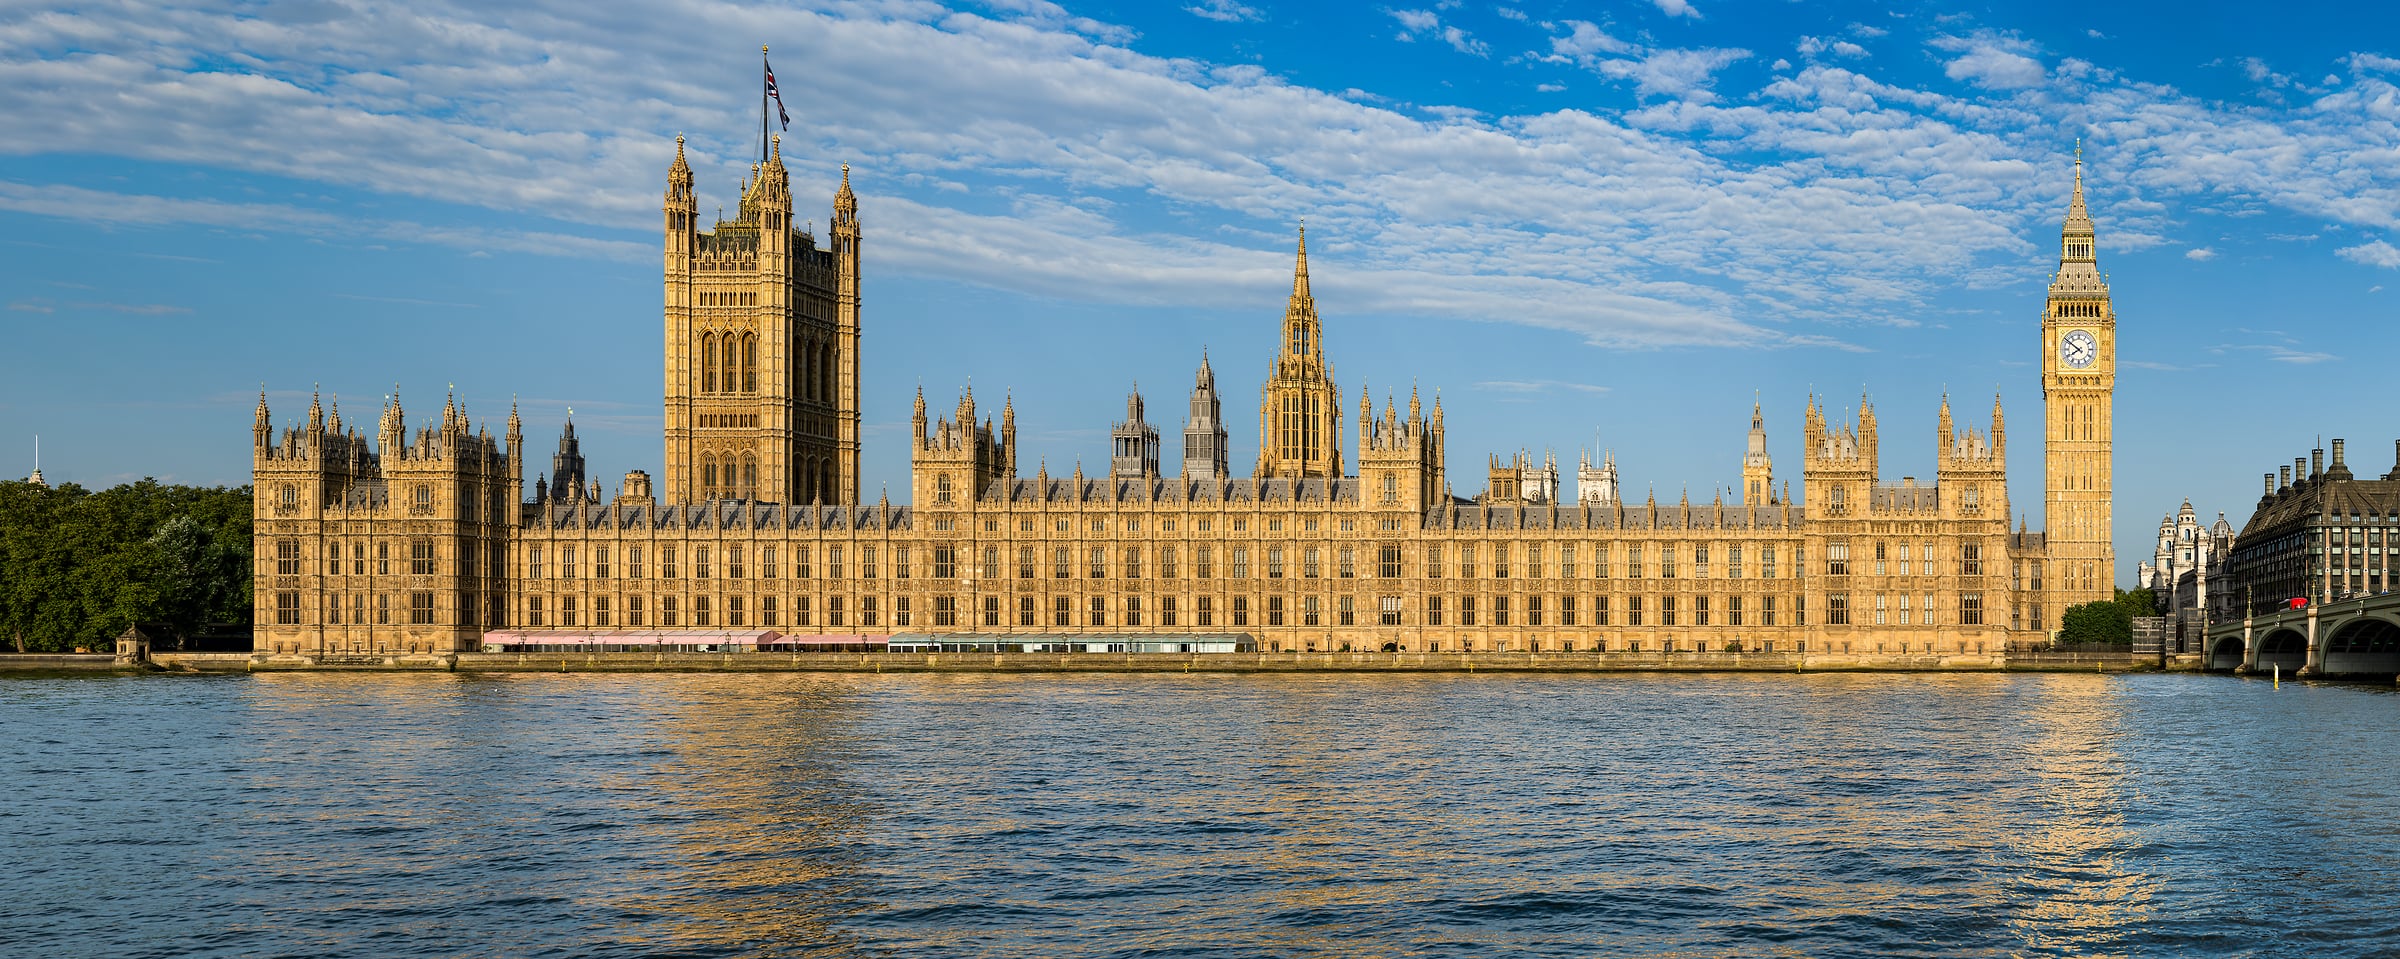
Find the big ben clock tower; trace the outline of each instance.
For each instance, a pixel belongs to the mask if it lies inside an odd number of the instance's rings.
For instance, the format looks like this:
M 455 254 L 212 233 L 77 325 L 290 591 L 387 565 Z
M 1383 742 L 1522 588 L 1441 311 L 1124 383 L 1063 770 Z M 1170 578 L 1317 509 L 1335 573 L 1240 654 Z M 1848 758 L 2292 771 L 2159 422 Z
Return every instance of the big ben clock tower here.
M 2086 208 L 2078 146 L 2072 197 L 2063 226 L 2059 268 L 2049 287 L 2042 327 L 2044 400 L 2047 423 L 2045 516 L 2048 569 L 2045 600 L 2054 618 L 2076 604 L 2113 598 L 2114 574 L 2112 535 L 2112 416 L 2117 357 L 2116 323 L 2108 286 L 2096 263 L 2094 228 Z

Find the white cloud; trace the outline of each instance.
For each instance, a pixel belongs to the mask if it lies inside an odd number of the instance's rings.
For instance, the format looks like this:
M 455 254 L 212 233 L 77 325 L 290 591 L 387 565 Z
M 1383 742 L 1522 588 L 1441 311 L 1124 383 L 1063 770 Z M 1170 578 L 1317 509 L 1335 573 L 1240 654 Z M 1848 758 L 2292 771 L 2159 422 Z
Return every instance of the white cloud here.
M 1234 0 L 1203 0 L 1199 3 L 1185 8 L 1189 12 L 1204 18 L 1221 22 L 1257 21 L 1263 18 L 1262 11 Z
M 2045 79 L 2045 70 L 2032 55 L 2039 51 L 2033 44 L 2011 36 L 1985 31 L 1966 38 L 1946 36 L 1935 39 L 1931 45 L 1937 49 L 1959 54 L 1945 65 L 1945 72 L 1951 79 L 1968 81 L 1989 89 L 2008 90 L 2039 86 Z
M 2346 61 L 2354 72 L 2400 72 L 2400 60 L 2371 53 L 2359 52 L 2346 57 Z
M 1551 54 L 1539 57 L 1546 62 L 1575 64 L 1606 78 L 1633 81 L 1640 96 L 1664 96 L 1703 101 L 1715 98 L 1709 88 L 1718 69 L 1752 55 L 1747 50 L 1714 48 L 1680 49 L 1667 48 L 1647 49 L 1618 40 L 1586 21 L 1567 21 L 1568 34 L 1551 38 Z
M 1537 92 L 1550 93 L 1563 91 L 1567 89 L 1566 85 L 1553 83 L 1543 83 L 1536 86 Z
M 1570 60 L 1588 57 L 1598 53 L 1632 53 L 1633 46 L 1608 35 L 1594 24 L 1584 21 L 1569 21 L 1565 24 L 1569 29 L 1567 36 L 1552 38 L 1552 55 Z
M 1866 49 L 1855 43 L 1844 40 L 1829 40 L 1815 36 L 1802 36 L 1796 45 L 1797 51 L 1804 56 L 1813 57 L 1829 52 L 1836 56 L 1848 58 L 1862 58 L 1868 55 Z
M 1662 13 L 1671 17 L 1681 17 L 1699 19 L 1700 15 L 1688 0 L 1652 0 Z
M 1480 57 L 1487 57 L 1489 53 L 1488 45 L 1471 37 L 1458 27 L 1449 26 L 1442 29 L 1442 38 L 1455 49 L 1461 52 Z
M 2365 265 L 2389 269 L 2400 269 L 2400 249 L 2383 240 L 2376 240 L 2365 244 L 2338 249 L 2335 253 L 2340 257 Z
M 2205 262 L 2216 259 L 2219 254 L 2211 248 L 2205 247 L 2189 249 L 2184 255 L 2186 259 L 2198 262 Z
M 1402 30 L 1395 38 L 1404 42 L 1412 42 L 1422 35 L 1439 39 L 1459 52 L 1479 57 L 1489 57 L 1489 46 L 1455 25 L 1443 26 L 1437 13 L 1431 10 L 1411 9 L 1407 10 L 1388 10 L 1389 15 L 1401 22 Z
M 1639 94 L 1647 96 L 1668 96 L 1692 99 L 1713 99 L 1713 95 L 1708 89 L 1717 70 L 1752 55 L 1748 50 L 1705 48 L 1653 50 L 1635 59 L 1609 59 L 1599 61 L 1594 69 L 1602 76 L 1635 81 Z
M 406 242 L 655 263 L 658 194 L 676 130 L 688 131 L 706 206 L 729 201 L 755 130 L 754 63 L 696 64 L 687 55 L 733 32 L 774 37 L 796 123 L 784 146 L 804 218 L 821 218 L 840 161 L 853 162 L 879 269 L 1093 302 L 1254 304 L 1288 282 L 1285 226 L 1303 210 L 1325 238 L 1317 284 L 1328 308 L 1521 323 L 1619 346 L 1825 343 L 1857 323 L 1900 323 L 1941 292 L 2021 284 L 2037 276 L 2067 188 L 2060 130 L 2087 132 L 2094 207 L 2109 251 L 2168 243 L 2179 202 L 2203 196 L 2371 231 L 2400 230 L 2400 93 L 2363 54 L 2350 58 L 2359 79 L 2299 110 L 2230 109 L 2100 72 L 2055 81 L 2063 96 L 1920 90 L 1818 62 L 1716 101 L 1709 88 L 1742 51 L 1648 49 L 1582 21 L 1553 25 L 1547 59 L 1634 84 L 1653 103 L 1618 115 L 1562 109 L 1506 117 L 1306 88 L 1253 66 L 1151 57 L 1121 45 L 1129 34 L 1026 2 L 992 18 L 896 0 L 811 11 L 673 0 L 673 17 L 609 0 L 420 8 L 359 7 L 355 16 L 288 22 L 298 6 L 215 8 L 207 0 L 164 17 L 131 0 L 98 0 L 0 29 L 0 151 L 112 154 L 428 199 L 461 211 L 396 219 L 367 201 L 191 199 L 164 185 L 109 191 L 50 183 L 0 182 L 0 209 L 126 225 L 181 223 L 354 242 Z M 1979 35 L 1937 50 L 2039 55 L 2024 41 Z M 2400 267 L 2400 252 L 2380 240 L 2341 252 L 2352 261 Z M 613 26 L 631 16 L 653 26 L 635 36 Z
M 1502 6 L 1495 9 L 1495 13 L 1504 19 L 1520 22 L 1527 22 L 1530 18 L 1522 11 L 1514 8 Z

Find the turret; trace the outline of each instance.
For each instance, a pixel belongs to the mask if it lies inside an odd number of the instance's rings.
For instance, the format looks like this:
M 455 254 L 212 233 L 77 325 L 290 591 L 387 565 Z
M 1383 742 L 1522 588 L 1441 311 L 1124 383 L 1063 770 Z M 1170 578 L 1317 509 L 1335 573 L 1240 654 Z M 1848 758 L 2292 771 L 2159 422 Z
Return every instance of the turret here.
M 1223 420 L 1212 368 L 1204 350 L 1203 359 L 1195 375 L 1195 386 L 1190 396 L 1188 417 L 1184 430 L 1182 476 L 1187 479 L 1220 480 L 1229 478 L 1229 436 Z
M 560 500 L 573 500 L 583 491 L 585 483 L 585 466 L 569 410 L 569 417 L 563 427 L 557 450 L 553 457 L 553 465 L 549 486 Z
M 254 416 L 254 455 L 264 457 L 272 446 L 272 423 L 264 386 L 262 385 Z
M 662 206 L 665 266 L 668 277 L 675 277 L 687 269 L 695 246 L 694 238 L 698 228 L 696 198 L 693 173 L 685 158 L 685 138 L 679 134 L 676 138 L 676 154 L 668 175 L 668 181 Z
M 1112 426 L 1111 435 L 1112 446 L 1110 476 L 1114 479 L 1151 479 L 1160 476 L 1159 453 L 1160 442 L 1157 430 L 1145 422 L 1144 405 L 1137 386 L 1128 397 L 1126 419 Z
M 1767 439 L 1763 424 L 1763 406 L 1754 399 L 1753 415 L 1748 437 L 1747 447 L 1743 461 L 1743 503 L 1752 507 L 1767 504 L 1773 497 L 1772 462 L 1767 450 Z
M 1017 474 L 1017 452 L 1015 416 L 1013 404 L 1013 390 L 1004 396 L 1004 406 L 1000 430 L 1001 456 L 1004 462 L 1004 475 L 1014 478 Z

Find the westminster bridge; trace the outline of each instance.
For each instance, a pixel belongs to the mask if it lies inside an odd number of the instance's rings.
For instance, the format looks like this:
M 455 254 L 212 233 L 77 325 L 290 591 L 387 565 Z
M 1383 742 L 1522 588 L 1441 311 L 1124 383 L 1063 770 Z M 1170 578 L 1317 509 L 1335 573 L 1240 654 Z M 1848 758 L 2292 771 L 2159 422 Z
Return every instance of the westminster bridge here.
M 2205 666 L 2211 670 L 2263 672 L 2273 670 L 2299 675 L 2400 675 L 2400 592 L 2386 592 L 2296 608 L 2283 608 L 2216 625 L 2209 630 Z

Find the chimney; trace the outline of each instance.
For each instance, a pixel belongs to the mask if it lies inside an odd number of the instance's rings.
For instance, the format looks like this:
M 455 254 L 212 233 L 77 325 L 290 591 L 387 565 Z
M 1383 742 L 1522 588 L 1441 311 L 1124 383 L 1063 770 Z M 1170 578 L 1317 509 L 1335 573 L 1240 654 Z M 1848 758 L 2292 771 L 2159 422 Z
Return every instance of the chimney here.
M 2295 457 L 2293 468 L 2293 482 L 2295 486 L 2305 486 L 2307 479 L 2307 460 L 2303 457 Z
M 2325 448 L 2319 447 L 2312 450 L 2311 457 L 2311 466 L 2309 475 L 2311 480 L 2317 480 L 2322 478 L 2323 472 Z
M 2332 441 L 2332 460 L 2326 475 L 2327 479 L 2334 482 L 2347 482 L 2355 478 L 2352 472 L 2347 468 L 2345 460 L 2345 439 L 2337 438 Z
M 2263 488 L 2262 498 L 2271 498 L 2275 491 L 2276 486 L 2275 481 L 2275 474 L 2271 473 L 2267 473 L 2263 475 Z
M 2278 492 L 2287 491 L 2291 488 L 2292 472 L 2292 467 L 2281 467 L 2279 471 L 2280 473 L 2280 481 L 2278 487 Z

